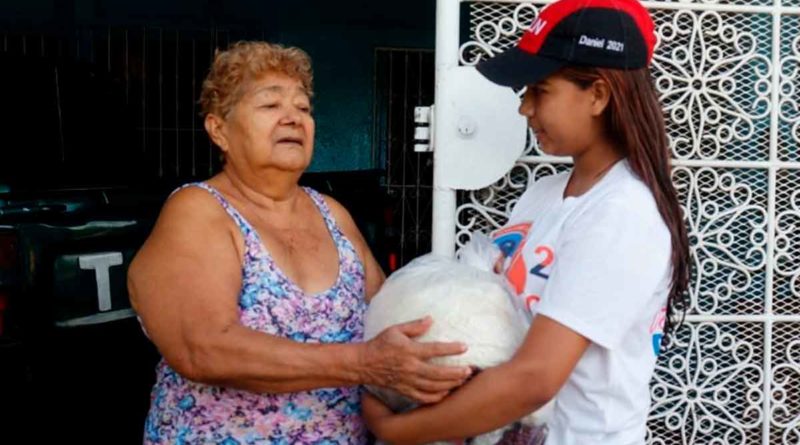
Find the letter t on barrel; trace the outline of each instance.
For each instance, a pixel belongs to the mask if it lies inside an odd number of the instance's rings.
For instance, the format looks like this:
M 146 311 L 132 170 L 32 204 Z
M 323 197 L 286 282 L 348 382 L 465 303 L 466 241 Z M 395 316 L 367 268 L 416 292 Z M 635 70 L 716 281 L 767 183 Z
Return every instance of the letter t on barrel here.
M 121 252 L 106 252 L 89 255 L 83 255 L 78 258 L 80 268 L 86 270 L 90 270 L 94 269 L 96 278 L 98 306 L 101 312 L 112 310 L 110 287 L 110 276 L 109 271 L 110 267 L 120 265 L 124 262 Z

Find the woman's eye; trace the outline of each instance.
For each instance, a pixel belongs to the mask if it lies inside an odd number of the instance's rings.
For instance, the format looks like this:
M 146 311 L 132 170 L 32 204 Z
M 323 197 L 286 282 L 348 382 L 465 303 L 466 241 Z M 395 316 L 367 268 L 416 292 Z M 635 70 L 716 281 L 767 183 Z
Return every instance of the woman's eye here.
M 279 104 L 277 103 L 268 103 L 262 105 L 261 108 L 266 108 L 271 109 L 278 108 Z
M 309 106 L 299 106 L 298 109 L 304 113 L 310 113 L 311 111 L 311 107 Z

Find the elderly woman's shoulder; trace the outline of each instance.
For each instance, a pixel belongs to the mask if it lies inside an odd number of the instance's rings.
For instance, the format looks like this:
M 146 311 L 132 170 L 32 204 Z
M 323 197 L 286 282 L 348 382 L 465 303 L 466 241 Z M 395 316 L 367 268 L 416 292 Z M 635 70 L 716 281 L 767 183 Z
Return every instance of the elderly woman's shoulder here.
M 332 197 L 324 194 L 321 194 L 331 213 L 336 222 L 344 233 L 344 234 L 352 239 L 359 239 L 361 238 L 359 230 L 355 222 L 346 207 L 344 206 Z
M 160 218 L 178 219 L 183 220 L 190 224 L 193 221 L 199 222 L 201 221 L 208 222 L 210 217 L 213 219 L 226 217 L 224 209 L 215 197 L 207 190 L 200 187 L 192 186 L 187 186 L 177 190 L 170 195 L 162 208 Z
M 348 210 L 339 202 L 334 198 L 326 194 L 320 193 L 320 194 L 330 210 L 332 215 L 336 221 L 339 225 L 346 224 L 350 224 L 354 225 L 354 222 Z
M 149 270 L 165 267 L 165 261 L 175 265 L 176 258 L 192 258 L 192 261 L 204 261 L 208 258 L 218 258 L 228 250 L 231 239 L 231 232 L 235 229 L 225 211 L 208 191 L 195 187 L 188 187 L 179 190 L 170 195 L 163 206 L 153 229 L 131 265 L 131 272 L 135 275 L 143 270 Z M 211 257 L 208 252 L 215 252 Z M 241 246 L 235 247 L 241 250 Z

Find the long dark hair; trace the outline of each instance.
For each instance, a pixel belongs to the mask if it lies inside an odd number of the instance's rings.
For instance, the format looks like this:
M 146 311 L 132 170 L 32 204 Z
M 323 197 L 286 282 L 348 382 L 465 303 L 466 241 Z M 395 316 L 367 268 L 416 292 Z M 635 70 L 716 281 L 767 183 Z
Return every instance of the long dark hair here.
M 648 69 L 621 70 L 571 66 L 561 70 L 559 74 L 584 89 L 601 79 L 607 83 L 610 89 L 610 100 L 604 112 L 607 135 L 627 159 L 633 171 L 646 185 L 653 195 L 661 216 L 670 231 L 672 248 L 671 256 L 672 270 L 671 289 L 668 296 L 667 311 L 661 346 L 669 346 L 669 338 L 682 323 L 689 305 L 688 290 L 691 271 L 688 236 L 677 194 L 671 179 L 670 154 L 663 113 Z

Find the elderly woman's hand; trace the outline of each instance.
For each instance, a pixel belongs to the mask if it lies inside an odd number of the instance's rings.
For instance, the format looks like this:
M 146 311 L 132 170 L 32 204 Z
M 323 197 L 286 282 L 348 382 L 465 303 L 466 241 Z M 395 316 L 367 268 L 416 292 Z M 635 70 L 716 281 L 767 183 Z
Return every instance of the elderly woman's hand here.
M 373 339 L 365 343 L 360 358 L 360 364 L 364 374 L 363 381 L 369 384 L 390 388 L 421 403 L 435 403 L 441 400 L 452 390 L 462 385 L 471 374 L 470 367 L 440 366 L 427 363 L 428 359 L 439 356 L 456 355 L 466 351 L 466 346 L 460 343 L 451 343 L 433 342 L 427 343 L 417 342 L 412 339 L 423 334 L 431 327 L 432 320 L 429 316 L 422 319 L 396 325 L 386 329 Z

